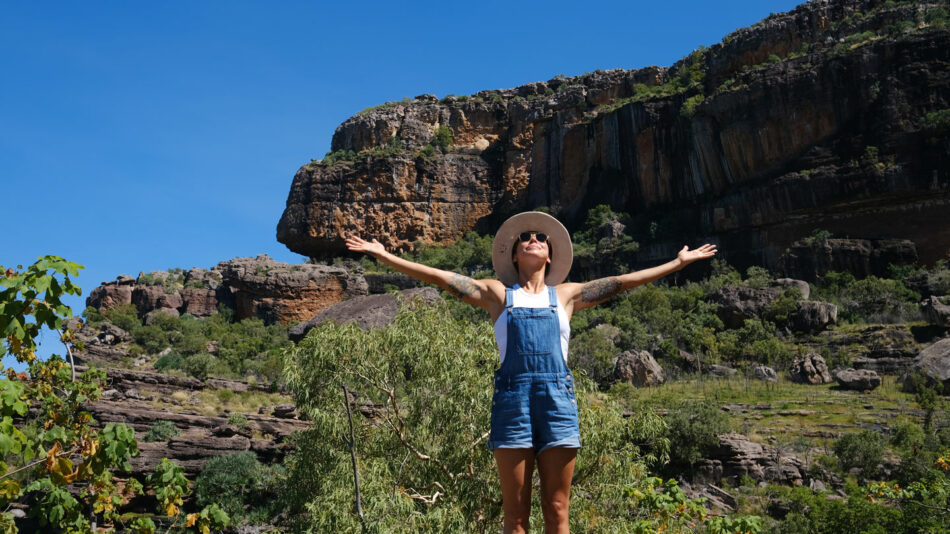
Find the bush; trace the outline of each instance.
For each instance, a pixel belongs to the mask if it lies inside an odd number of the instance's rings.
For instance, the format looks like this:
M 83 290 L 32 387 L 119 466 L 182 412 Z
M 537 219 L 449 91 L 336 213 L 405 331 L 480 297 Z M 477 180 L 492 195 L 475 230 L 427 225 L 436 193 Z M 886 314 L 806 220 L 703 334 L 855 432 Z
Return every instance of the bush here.
M 180 434 L 178 429 L 172 422 L 165 420 L 158 420 L 149 429 L 144 438 L 144 441 L 149 442 L 163 442 L 167 441 L 172 437 Z
M 185 358 L 182 355 L 175 352 L 171 352 L 158 358 L 154 364 L 154 368 L 160 372 L 165 372 L 172 369 L 181 369 L 184 363 Z
M 219 366 L 219 363 L 215 357 L 206 353 L 201 353 L 189 356 L 185 359 L 181 368 L 189 375 L 198 379 L 203 380 L 207 378 L 211 372 Z
M 620 351 L 610 339 L 606 328 L 593 328 L 572 337 L 570 344 L 569 355 L 572 367 L 576 370 L 581 370 L 602 387 L 608 385 L 612 378 L 616 359 Z
M 244 414 L 240 413 L 231 413 L 228 417 L 227 424 L 236 426 L 240 429 L 245 429 L 249 427 L 249 422 L 247 418 Z
M 879 433 L 869 430 L 862 430 L 856 433 L 846 434 L 835 440 L 833 448 L 841 469 L 845 471 L 854 468 L 860 469 L 861 476 L 867 479 L 876 475 L 878 467 L 882 460 L 885 447 L 885 440 Z
M 169 346 L 169 342 L 165 333 L 159 326 L 152 325 L 146 326 L 138 326 L 133 329 L 131 333 L 135 342 L 144 348 L 146 352 L 154 354 L 161 351 Z
M 238 453 L 214 457 L 208 460 L 203 469 L 196 479 L 196 500 L 199 506 L 204 506 L 217 503 L 236 523 L 246 519 L 251 523 L 267 521 L 276 510 L 277 495 L 275 495 L 274 479 L 277 475 L 275 470 L 261 464 L 251 450 Z
M 456 321 L 444 306 L 424 307 L 410 303 L 386 328 L 364 331 L 352 324 L 338 326 L 326 323 L 315 328 L 289 353 L 283 376 L 299 410 L 313 423 L 296 441 L 296 453 L 288 459 L 287 514 L 306 523 L 295 526 L 322 532 L 354 532 L 362 529 L 353 509 L 353 474 L 349 449 L 339 436 L 350 434 L 342 384 L 356 394 L 353 421 L 364 513 L 372 522 L 373 532 L 497 532 L 501 510 L 497 476 L 492 455 L 485 446 L 483 433 L 488 429 L 492 390 L 491 373 L 498 360 L 490 324 Z M 578 374 L 577 383 L 584 451 L 577 459 L 573 491 L 586 497 L 584 505 L 572 509 L 571 530 L 581 532 L 590 524 L 617 524 L 640 514 L 629 492 L 643 485 L 645 470 L 620 404 L 604 394 L 592 392 L 594 385 Z M 371 418 L 360 414 L 359 406 L 375 405 L 385 413 Z M 407 448 L 406 442 L 430 459 L 421 460 Z M 439 491 L 435 503 L 425 504 L 421 500 Z M 406 489 L 393 498 L 394 484 Z M 394 418 L 393 401 L 398 407 L 398 420 Z M 299 514 L 311 510 L 306 520 Z
M 709 453 L 712 448 L 718 446 L 718 435 L 730 431 L 729 418 L 715 404 L 706 402 L 685 402 L 671 410 L 665 419 L 668 427 L 667 435 L 670 445 L 670 466 L 674 471 L 686 467 L 691 467 Z
M 102 318 L 118 327 L 130 332 L 142 324 L 138 316 L 138 312 L 134 305 L 130 304 L 125 304 L 104 310 L 100 310 L 100 314 Z
M 452 131 L 449 127 L 442 125 L 437 128 L 430 143 L 433 147 L 437 148 L 444 153 L 449 152 L 453 147 L 454 139 Z

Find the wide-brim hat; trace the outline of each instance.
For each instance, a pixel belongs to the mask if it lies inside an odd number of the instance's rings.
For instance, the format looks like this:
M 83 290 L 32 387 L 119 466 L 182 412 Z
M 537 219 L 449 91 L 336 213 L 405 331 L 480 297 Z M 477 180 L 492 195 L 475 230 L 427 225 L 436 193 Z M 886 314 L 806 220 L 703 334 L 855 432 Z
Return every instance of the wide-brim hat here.
M 520 240 L 520 234 L 527 231 L 544 233 L 548 236 L 549 250 L 553 250 L 553 255 L 545 280 L 546 285 L 557 285 L 565 280 L 570 270 L 573 259 L 573 249 L 569 232 L 557 219 L 545 213 L 533 211 L 517 214 L 506 220 L 498 230 L 494 239 L 492 251 L 492 263 L 498 279 L 506 286 L 512 286 L 519 281 L 518 271 L 512 260 L 512 250 Z

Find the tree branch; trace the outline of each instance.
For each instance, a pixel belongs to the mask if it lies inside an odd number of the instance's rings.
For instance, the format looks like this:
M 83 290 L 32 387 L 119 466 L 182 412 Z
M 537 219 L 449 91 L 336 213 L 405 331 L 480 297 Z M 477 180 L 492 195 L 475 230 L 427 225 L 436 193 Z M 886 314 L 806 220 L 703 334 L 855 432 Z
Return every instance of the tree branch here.
M 344 401 L 346 405 L 349 427 L 349 439 L 344 438 L 344 442 L 348 445 L 351 454 L 352 466 L 354 477 L 356 510 L 364 530 L 366 526 L 366 520 L 362 511 L 361 498 L 355 450 L 355 442 L 353 424 L 349 399 L 349 394 L 345 385 L 341 385 L 344 395 Z

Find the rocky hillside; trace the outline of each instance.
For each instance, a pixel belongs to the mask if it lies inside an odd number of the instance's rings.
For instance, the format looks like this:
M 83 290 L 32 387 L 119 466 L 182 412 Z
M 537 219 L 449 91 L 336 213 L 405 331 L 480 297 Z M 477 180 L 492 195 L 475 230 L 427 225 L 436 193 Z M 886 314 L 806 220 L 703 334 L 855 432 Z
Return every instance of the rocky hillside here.
M 900 2 L 873 0 L 813 1 L 726 36 L 721 43 L 699 49 L 671 67 L 603 71 L 459 97 L 423 95 L 363 111 L 340 125 L 333 136 L 332 153 L 297 170 L 277 232 L 277 239 L 296 252 L 313 257 L 329 257 L 343 253 L 343 235 L 353 231 L 377 237 L 387 245 L 405 249 L 416 243 L 450 243 L 472 229 L 490 233 L 502 219 L 520 211 L 544 206 L 575 229 L 589 208 L 603 203 L 632 216 L 631 233 L 642 245 L 637 261 L 648 264 L 670 256 L 683 242 L 716 241 L 729 262 L 739 265 L 798 266 L 785 253 L 816 233 L 862 240 L 846 247 L 871 269 L 882 254 L 931 263 L 950 250 L 950 137 L 950 35 L 946 2 Z M 828 262 L 843 255 L 829 249 Z

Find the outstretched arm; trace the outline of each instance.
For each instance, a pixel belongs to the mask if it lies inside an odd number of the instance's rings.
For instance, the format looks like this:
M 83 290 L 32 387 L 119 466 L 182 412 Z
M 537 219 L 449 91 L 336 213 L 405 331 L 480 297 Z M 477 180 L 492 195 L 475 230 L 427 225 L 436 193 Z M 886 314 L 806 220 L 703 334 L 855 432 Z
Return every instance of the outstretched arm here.
M 493 317 L 500 313 L 504 300 L 504 286 L 498 280 L 476 280 L 460 274 L 431 267 L 404 259 L 387 252 L 382 244 L 375 239 L 371 241 L 366 241 L 357 236 L 352 236 L 346 239 L 347 248 L 352 251 L 366 253 L 402 273 L 424 282 L 433 284 L 452 293 L 467 303 L 487 309 Z
M 705 244 L 698 248 L 691 250 L 686 246 L 679 252 L 676 259 L 658 266 L 617 276 L 599 279 L 583 284 L 562 284 L 563 289 L 559 288 L 559 293 L 563 291 L 562 298 L 572 305 L 572 312 L 599 304 L 624 291 L 642 285 L 650 283 L 681 269 L 687 265 L 698 260 L 710 258 L 716 254 L 717 250 L 715 245 Z

